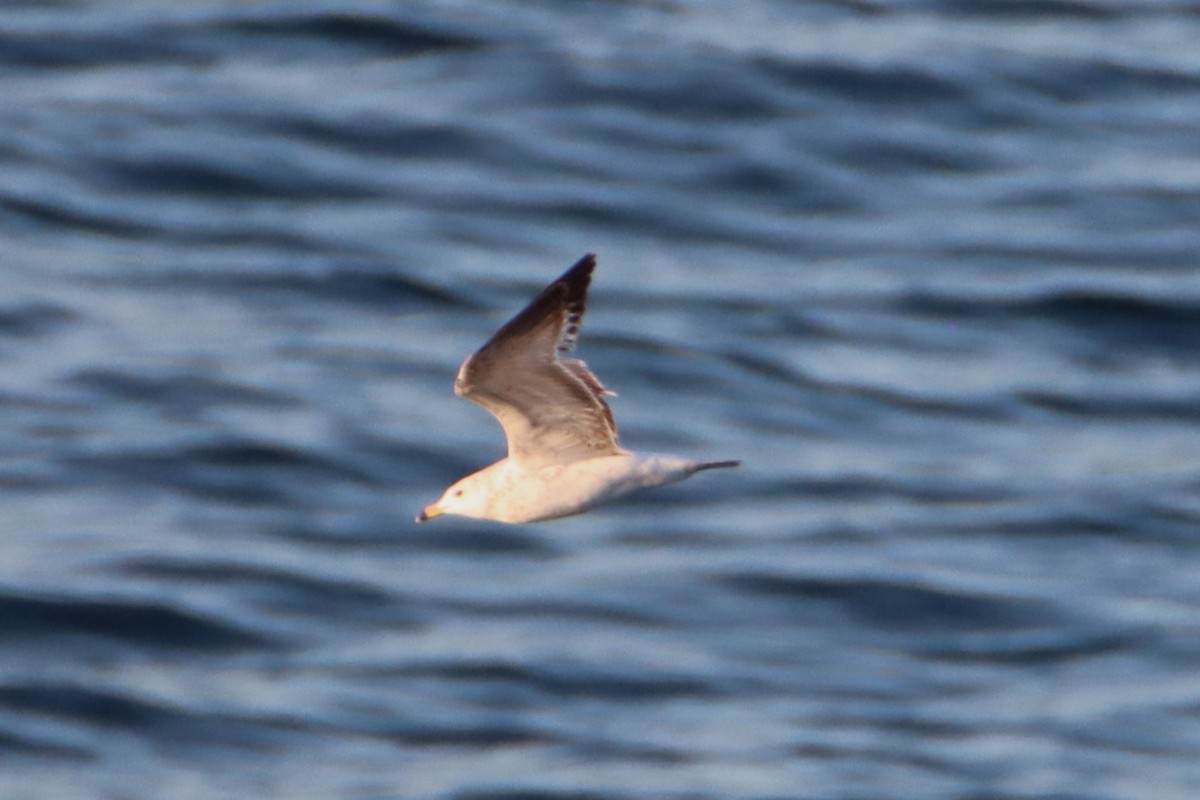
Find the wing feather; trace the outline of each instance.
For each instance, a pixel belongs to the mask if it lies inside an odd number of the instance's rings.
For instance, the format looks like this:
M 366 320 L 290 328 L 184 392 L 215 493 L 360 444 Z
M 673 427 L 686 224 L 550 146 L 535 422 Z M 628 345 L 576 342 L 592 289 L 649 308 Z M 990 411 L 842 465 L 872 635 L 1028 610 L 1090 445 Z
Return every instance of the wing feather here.
M 558 358 L 573 349 L 586 307 L 586 295 L 596 258 L 589 253 L 544 290 L 462 364 L 455 385 L 455 393 L 480 405 L 497 417 L 507 436 L 509 457 L 531 466 L 564 463 L 623 452 L 619 447 L 615 421 L 604 397 L 610 394 L 581 360 Z

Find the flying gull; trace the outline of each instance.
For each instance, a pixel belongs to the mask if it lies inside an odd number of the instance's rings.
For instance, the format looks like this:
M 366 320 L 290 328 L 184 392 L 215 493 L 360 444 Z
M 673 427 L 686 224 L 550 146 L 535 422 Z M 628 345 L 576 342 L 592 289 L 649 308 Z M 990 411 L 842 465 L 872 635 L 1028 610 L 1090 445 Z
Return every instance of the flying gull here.
M 619 447 L 615 421 L 605 398 L 612 395 L 580 359 L 561 357 L 574 347 L 585 309 L 586 293 L 597 260 L 589 253 L 553 282 L 461 366 L 455 382 L 455 393 L 482 406 L 498 419 L 507 437 L 507 457 L 452 484 L 438 501 L 426 507 L 416 518 L 419 523 L 447 513 L 510 523 L 535 522 L 578 514 L 639 489 L 674 483 L 703 470 L 739 466 L 739 460 L 698 461 L 675 456 L 633 453 Z

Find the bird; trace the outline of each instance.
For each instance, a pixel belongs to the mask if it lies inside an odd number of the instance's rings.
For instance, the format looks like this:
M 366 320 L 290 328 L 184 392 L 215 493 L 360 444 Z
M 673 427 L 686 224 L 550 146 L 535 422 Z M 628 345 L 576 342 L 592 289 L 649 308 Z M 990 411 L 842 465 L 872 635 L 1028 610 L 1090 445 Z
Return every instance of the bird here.
M 740 460 L 700 461 L 672 455 L 634 453 L 619 446 L 616 422 L 605 398 L 616 395 L 604 386 L 582 360 L 565 356 L 574 349 L 585 311 L 588 290 L 596 263 L 595 254 L 586 254 L 550 284 L 461 365 L 454 384 L 454 393 L 483 407 L 497 418 L 507 438 L 507 456 L 451 484 L 436 502 L 424 507 L 415 520 L 420 523 L 446 514 L 513 524 L 539 522 L 579 514 L 638 490 L 678 482 L 704 470 L 738 467 Z

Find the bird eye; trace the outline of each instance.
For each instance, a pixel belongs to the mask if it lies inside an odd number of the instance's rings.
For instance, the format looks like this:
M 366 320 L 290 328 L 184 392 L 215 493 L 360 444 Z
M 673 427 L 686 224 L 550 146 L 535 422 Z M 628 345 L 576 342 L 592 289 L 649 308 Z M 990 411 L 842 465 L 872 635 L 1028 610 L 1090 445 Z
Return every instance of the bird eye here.
M 458 497 L 462 495 L 463 494 L 463 490 L 459 489 L 454 492 L 454 497 Z

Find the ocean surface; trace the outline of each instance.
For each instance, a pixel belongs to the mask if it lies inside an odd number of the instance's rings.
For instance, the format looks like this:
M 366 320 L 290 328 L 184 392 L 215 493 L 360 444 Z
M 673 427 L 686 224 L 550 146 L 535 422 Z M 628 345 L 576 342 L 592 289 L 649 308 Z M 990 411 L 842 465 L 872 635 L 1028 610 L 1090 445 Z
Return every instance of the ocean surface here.
M 1200 782 L 1200 12 L 1184 0 L 449 0 L 442 2 L 9 0 L 0 7 L 0 798 L 7 800 L 395 800 L 1196 800 Z M 600 256 L 579 353 L 610 387 L 626 447 L 744 463 L 571 519 L 526 526 L 412 517 L 450 482 L 503 454 L 502 432 L 487 413 L 451 393 L 460 360 L 584 252 Z

